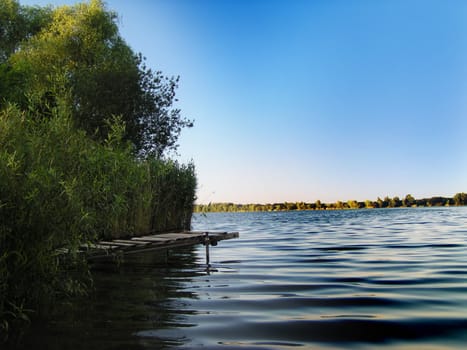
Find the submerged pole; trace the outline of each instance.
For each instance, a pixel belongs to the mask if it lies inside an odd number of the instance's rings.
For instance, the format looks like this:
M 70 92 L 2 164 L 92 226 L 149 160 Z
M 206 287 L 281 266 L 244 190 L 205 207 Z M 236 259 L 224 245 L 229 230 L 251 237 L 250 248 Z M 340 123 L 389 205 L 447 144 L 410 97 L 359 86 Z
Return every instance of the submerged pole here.
M 206 265 L 209 266 L 210 264 L 209 247 L 210 243 L 209 234 L 207 231 L 205 234 L 205 239 L 204 243 L 206 248 Z

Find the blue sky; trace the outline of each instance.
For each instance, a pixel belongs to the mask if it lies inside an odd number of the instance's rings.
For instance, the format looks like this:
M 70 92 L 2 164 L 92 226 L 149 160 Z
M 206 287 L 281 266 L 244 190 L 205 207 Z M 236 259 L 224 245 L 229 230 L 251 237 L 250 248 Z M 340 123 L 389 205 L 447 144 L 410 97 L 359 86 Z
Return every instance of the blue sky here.
M 362 200 L 386 196 L 404 196 L 409 193 L 418 198 L 439 195 L 451 196 L 458 192 L 467 192 L 467 1 L 384 0 L 211 0 L 107 0 L 108 8 L 119 13 L 121 34 L 132 48 L 146 56 L 149 66 L 168 75 L 180 75 L 180 85 L 177 96 L 184 115 L 195 120 L 195 127 L 182 132 L 179 152 L 181 161 L 194 160 L 199 182 L 198 202 L 259 202 Z M 77 1 L 56 1 L 22 0 L 22 4 L 69 4 Z

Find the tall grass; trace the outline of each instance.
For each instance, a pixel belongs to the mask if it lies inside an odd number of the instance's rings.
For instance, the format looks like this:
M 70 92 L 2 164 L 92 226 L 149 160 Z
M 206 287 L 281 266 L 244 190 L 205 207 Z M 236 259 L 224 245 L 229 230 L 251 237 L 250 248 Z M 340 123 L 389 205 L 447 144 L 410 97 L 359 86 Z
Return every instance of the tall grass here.
M 76 253 L 80 245 L 103 238 L 107 239 L 142 234 L 149 232 L 187 229 L 190 225 L 196 186 L 196 181 L 193 164 L 181 165 L 174 161 L 153 159 L 144 161 L 135 158 L 130 146 L 122 141 L 125 126 L 117 119 L 108 124 L 112 132 L 104 143 L 98 143 L 76 128 L 66 110 L 59 107 L 48 118 L 40 118 L 30 112 L 24 112 L 12 105 L 0 112 L 0 342 L 11 335 L 10 329 L 20 329 L 28 322 L 33 311 L 61 297 L 86 292 L 89 281 L 89 273 L 84 256 Z

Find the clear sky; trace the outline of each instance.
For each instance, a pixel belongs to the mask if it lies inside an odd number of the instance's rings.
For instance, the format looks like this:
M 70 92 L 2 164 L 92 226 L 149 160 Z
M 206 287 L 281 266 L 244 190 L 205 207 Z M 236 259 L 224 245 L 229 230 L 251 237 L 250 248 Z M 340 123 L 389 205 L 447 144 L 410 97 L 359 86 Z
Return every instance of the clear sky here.
M 386 196 L 404 196 L 409 193 L 418 198 L 467 192 L 467 0 L 351 0 L 107 0 L 108 8 L 119 13 L 121 34 L 133 49 L 146 55 L 149 66 L 168 75 L 180 75 L 180 85 L 177 96 L 183 115 L 195 120 L 195 127 L 182 132 L 179 152 L 181 161 L 193 160 L 198 171 L 198 203 L 216 202 L 259 203 L 291 201 L 324 202 L 353 199 L 362 200 Z M 78 2 L 63 0 L 21 0 L 22 5 L 67 4 Z

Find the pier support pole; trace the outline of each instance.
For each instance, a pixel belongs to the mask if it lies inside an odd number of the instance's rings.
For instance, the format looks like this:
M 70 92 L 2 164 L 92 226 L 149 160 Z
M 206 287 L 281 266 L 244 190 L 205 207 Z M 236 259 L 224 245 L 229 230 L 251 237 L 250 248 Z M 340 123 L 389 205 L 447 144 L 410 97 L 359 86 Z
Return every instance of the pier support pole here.
M 206 254 L 206 264 L 209 268 L 210 264 L 210 260 L 209 249 L 210 241 L 208 232 L 206 232 L 205 235 L 205 240 Z

